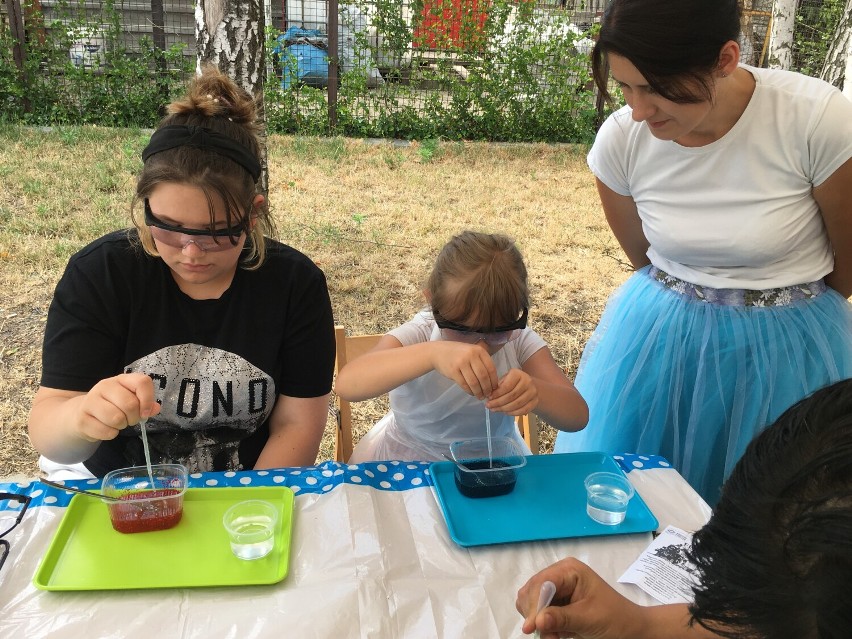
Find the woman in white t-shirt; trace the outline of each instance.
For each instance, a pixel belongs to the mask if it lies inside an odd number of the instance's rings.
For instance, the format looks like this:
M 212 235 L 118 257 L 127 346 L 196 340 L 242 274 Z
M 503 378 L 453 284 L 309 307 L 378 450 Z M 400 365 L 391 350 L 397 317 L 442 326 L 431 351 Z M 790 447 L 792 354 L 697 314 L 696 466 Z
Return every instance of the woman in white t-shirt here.
M 559 430 L 579 430 L 589 418 L 585 402 L 556 363 L 541 336 L 526 327 L 529 304 L 526 267 L 516 245 L 506 236 L 466 231 L 452 238 L 439 253 L 424 293 L 432 308 L 419 312 L 412 320 L 383 336 L 373 349 L 344 366 L 335 383 L 335 392 L 351 401 L 361 401 L 389 392 L 390 412 L 359 441 L 349 461 L 353 463 L 374 460 L 440 460 L 453 441 L 486 436 L 486 412 L 493 436 L 511 437 L 526 449 L 515 425 L 514 416 L 534 412 Z
M 754 435 L 777 418 L 788 407 L 816 389 L 852 375 L 852 268 L 852 103 L 828 83 L 791 72 L 755 68 L 740 63 L 740 8 L 736 0 L 614 0 L 606 11 L 592 59 L 596 83 L 605 95 L 610 74 L 628 103 L 605 121 L 588 156 L 608 222 L 636 272 L 612 297 L 583 355 L 575 384 L 590 404 L 590 423 L 581 434 L 558 434 L 555 452 L 595 450 L 664 454 L 710 504 L 716 502 L 721 484 Z

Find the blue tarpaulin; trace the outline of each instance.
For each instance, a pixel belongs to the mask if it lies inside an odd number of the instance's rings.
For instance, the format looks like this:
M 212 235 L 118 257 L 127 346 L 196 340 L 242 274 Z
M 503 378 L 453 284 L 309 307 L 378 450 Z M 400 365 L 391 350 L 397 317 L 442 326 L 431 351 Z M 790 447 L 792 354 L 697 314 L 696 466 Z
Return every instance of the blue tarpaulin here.
M 281 70 L 281 87 L 288 90 L 294 80 L 313 86 L 324 87 L 328 82 L 327 35 L 315 29 L 305 29 L 297 27 L 291 27 L 277 38 L 277 45 L 273 50 L 273 54 L 278 56 Z

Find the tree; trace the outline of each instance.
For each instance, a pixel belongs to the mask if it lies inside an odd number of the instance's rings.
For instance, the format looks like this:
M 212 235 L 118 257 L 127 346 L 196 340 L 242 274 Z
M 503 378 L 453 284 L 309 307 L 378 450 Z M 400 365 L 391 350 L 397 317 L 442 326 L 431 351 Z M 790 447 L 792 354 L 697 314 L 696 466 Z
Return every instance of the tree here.
M 257 99 L 262 142 L 262 172 L 260 180 L 263 191 L 268 191 L 268 172 L 265 125 L 265 113 L 263 103 L 265 77 L 266 73 L 264 40 L 265 22 L 264 8 L 261 0 L 198 0 L 196 6 L 196 45 L 198 70 L 204 62 L 215 64 L 232 78 L 244 89 Z
M 847 0 L 842 14 L 837 25 L 820 74 L 821 78 L 842 89 L 846 95 L 852 98 L 852 0 Z
M 773 8 L 769 43 L 768 66 L 771 68 L 790 69 L 792 65 L 793 38 L 797 5 L 797 0 L 775 0 Z

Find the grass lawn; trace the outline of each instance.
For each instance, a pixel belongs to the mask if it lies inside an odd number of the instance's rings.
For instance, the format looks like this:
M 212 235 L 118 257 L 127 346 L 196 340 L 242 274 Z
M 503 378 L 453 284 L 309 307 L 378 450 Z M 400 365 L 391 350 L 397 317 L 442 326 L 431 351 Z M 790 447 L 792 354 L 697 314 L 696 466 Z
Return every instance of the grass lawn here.
M 557 362 L 573 377 L 583 346 L 599 318 L 607 297 L 631 273 L 625 258 L 608 229 L 585 158 L 585 149 L 570 146 L 424 142 L 407 145 L 336 138 L 314 139 L 274 136 L 269 139 L 270 200 L 280 239 L 309 255 L 327 274 L 337 323 L 345 324 L 350 333 L 384 332 L 408 320 L 424 303 L 420 290 L 437 252 L 449 237 L 465 228 L 504 233 L 516 238 L 529 267 L 532 301 L 529 324 L 547 340 Z M 78 127 L 46 131 L 7 126 L 0 130 L 0 475 L 37 473 L 37 456 L 25 435 L 29 406 L 40 379 L 42 332 L 53 289 L 72 253 L 102 234 L 129 225 L 129 205 L 148 134 L 142 131 Z M 379 400 L 355 404 L 355 441 L 384 413 L 386 406 Z M 330 417 L 319 460 L 333 455 L 334 420 Z M 542 423 L 541 452 L 551 450 L 555 431 Z

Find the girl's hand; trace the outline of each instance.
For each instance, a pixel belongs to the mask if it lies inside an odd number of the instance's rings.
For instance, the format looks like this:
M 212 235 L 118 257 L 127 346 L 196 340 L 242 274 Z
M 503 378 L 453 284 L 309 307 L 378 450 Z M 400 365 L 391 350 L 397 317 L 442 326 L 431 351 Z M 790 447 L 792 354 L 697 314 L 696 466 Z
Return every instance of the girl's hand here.
M 142 419 L 159 413 L 161 407 L 155 402 L 153 382 L 150 377 L 142 373 L 129 373 L 102 380 L 84 395 L 78 407 L 77 428 L 80 437 L 89 442 L 95 442 L 114 439 L 124 429 L 130 425 L 136 424 Z
M 496 389 L 490 396 L 486 404 L 489 410 L 501 412 L 515 416 L 523 415 L 532 412 L 539 404 L 538 390 L 531 376 L 522 370 L 513 368 L 500 380 Z
M 496 367 L 483 341 L 473 345 L 460 342 L 444 341 L 429 342 L 433 345 L 432 358 L 432 367 L 446 377 L 457 383 L 464 391 L 480 400 L 486 399 L 498 387 L 498 381 Z

